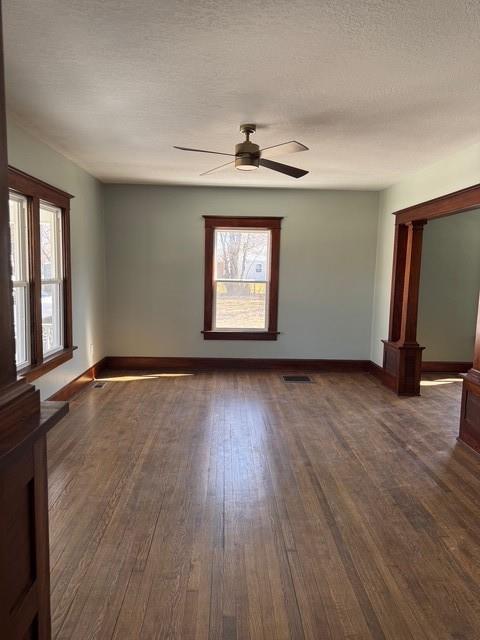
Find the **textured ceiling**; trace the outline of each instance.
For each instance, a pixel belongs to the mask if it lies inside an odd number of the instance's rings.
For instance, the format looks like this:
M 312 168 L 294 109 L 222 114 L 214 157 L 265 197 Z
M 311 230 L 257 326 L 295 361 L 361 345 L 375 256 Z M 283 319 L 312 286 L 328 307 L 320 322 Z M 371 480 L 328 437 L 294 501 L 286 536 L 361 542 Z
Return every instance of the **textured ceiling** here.
M 104 181 L 231 185 L 372 188 L 385 186 L 437 158 L 480 140 L 480 0 L 190 0 L 3 0 L 8 107 L 17 122 Z M 240 122 L 256 122 L 260 126 L 254 139 L 261 147 L 295 139 L 310 147 L 310 151 L 276 159 L 310 170 L 310 174 L 298 181 L 264 169 L 245 174 L 230 168 L 204 178 L 197 175 L 229 159 L 172 150 L 172 144 L 232 152 Z

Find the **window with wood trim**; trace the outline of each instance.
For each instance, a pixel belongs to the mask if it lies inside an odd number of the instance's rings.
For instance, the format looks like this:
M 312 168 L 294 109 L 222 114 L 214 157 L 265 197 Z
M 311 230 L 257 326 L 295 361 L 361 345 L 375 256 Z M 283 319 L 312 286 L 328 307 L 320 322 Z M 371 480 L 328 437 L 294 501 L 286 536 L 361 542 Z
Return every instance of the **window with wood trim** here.
M 72 323 L 69 225 L 70 195 L 16 169 L 9 167 L 9 204 L 11 243 L 12 278 L 14 302 L 14 319 L 17 372 L 32 380 L 71 358 L 73 350 L 72 337 Z
M 278 333 L 277 328 L 278 306 L 280 233 L 282 217 L 233 217 L 205 216 L 205 267 L 204 338 L 211 340 L 276 340 Z

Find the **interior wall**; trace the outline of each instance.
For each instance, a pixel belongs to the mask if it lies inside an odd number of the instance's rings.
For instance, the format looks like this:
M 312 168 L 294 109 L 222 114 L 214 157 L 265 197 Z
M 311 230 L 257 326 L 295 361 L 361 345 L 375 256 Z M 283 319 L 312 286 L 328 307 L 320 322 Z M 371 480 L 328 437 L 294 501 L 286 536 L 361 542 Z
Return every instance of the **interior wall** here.
M 105 192 L 107 255 L 107 350 L 109 355 L 132 356 L 237 357 L 369 359 L 378 198 L 373 192 L 149 186 L 135 185 L 106 185 Z M 279 338 L 277 342 L 239 341 L 204 341 L 201 332 L 203 325 L 203 285 L 204 231 L 203 214 L 284 216 L 281 235 L 279 312 Z
M 425 347 L 423 358 L 428 361 L 456 361 L 471 362 L 474 346 L 477 310 L 480 285 L 480 209 L 432 221 L 424 227 L 418 323 L 418 343 Z
M 100 182 L 50 147 L 29 134 L 10 119 L 8 123 L 8 158 L 9 164 L 74 195 L 71 204 L 71 243 L 73 311 L 73 342 L 78 348 L 74 353 L 73 359 L 53 370 L 35 381 L 35 385 L 40 389 L 42 398 L 46 398 L 68 383 L 105 355 L 104 325 L 105 309 L 105 247 L 102 186 Z
M 388 338 L 388 332 L 394 236 L 394 218 L 392 212 L 478 183 L 480 174 L 480 143 L 455 153 L 414 174 L 408 178 L 379 193 L 379 211 L 377 235 L 375 277 L 371 339 L 371 360 L 382 366 L 383 356 L 383 345 L 381 340 Z

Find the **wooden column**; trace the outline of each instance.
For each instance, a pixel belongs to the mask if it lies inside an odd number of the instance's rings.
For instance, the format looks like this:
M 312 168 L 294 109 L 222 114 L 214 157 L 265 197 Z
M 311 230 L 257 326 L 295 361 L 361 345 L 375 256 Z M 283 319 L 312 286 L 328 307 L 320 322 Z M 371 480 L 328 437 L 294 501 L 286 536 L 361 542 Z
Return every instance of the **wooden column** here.
M 46 430 L 58 421 L 68 410 L 66 403 L 41 403 L 38 390 L 16 376 L 10 256 L 10 239 L 8 201 L 6 129 L 2 42 L 0 25 L 0 635 L 3 640 L 50 639 L 49 549 L 48 544 L 48 508 L 46 446 Z
M 474 449 L 480 453 L 480 300 L 479 302 L 476 330 L 476 336 L 474 349 L 473 366 L 464 377 L 462 392 L 462 399 L 460 421 L 459 439 L 463 441 Z
M 389 340 L 384 341 L 384 360 L 383 364 L 386 375 L 386 380 L 390 387 L 400 395 L 420 395 L 421 361 L 423 348 L 418 344 L 416 339 L 419 293 L 423 229 L 426 221 L 420 220 L 396 225 L 392 287 L 392 296 L 390 317 Z

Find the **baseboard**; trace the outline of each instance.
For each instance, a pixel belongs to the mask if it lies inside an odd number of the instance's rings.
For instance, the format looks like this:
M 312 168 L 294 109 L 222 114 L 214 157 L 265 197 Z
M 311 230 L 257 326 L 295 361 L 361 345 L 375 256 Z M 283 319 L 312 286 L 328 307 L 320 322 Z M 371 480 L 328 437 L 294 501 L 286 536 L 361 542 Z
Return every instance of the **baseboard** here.
M 379 380 L 383 384 L 391 390 L 396 392 L 396 382 L 394 377 L 390 374 L 382 367 L 370 360 L 369 367 L 369 372 Z
M 380 366 L 368 360 L 322 359 L 294 359 L 230 358 L 176 357 L 107 356 L 85 371 L 61 389 L 48 398 L 48 400 L 70 400 L 97 377 L 98 373 L 103 369 L 120 370 L 178 370 L 200 371 L 223 370 L 260 370 L 305 371 L 344 372 L 369 372 L 391 389 L 395 389 L 394 378 Z M 472 367 L 472 362 L 450 362 L 428 361 L 422 363 L 422 372 L 441 373 L 459 373 L 468 371 Z
M 422 372 L 441 373 L 464 373 L 468 371 L 472 366 L 472 362 L 462 362 L 440 361 L 423 361 L 422 364 Z
M 96 363 L 58 391 L 47 399 L 53 401 L 64 400 L 70 400 L 93 381 L 97 375 L 105 366 L 106 357 Z
M 279 370 L 292 371 L 296 370 L 309 371 L 351 372 L 370 371 L 370 361 L 366 360 L 305 359 L 224 358 L 162 357 L 132 357 L 110 356 L 105 359 L 105 368 L 116 370 L 193 370 L 197 371 L 237 369 L 268 370 Z

